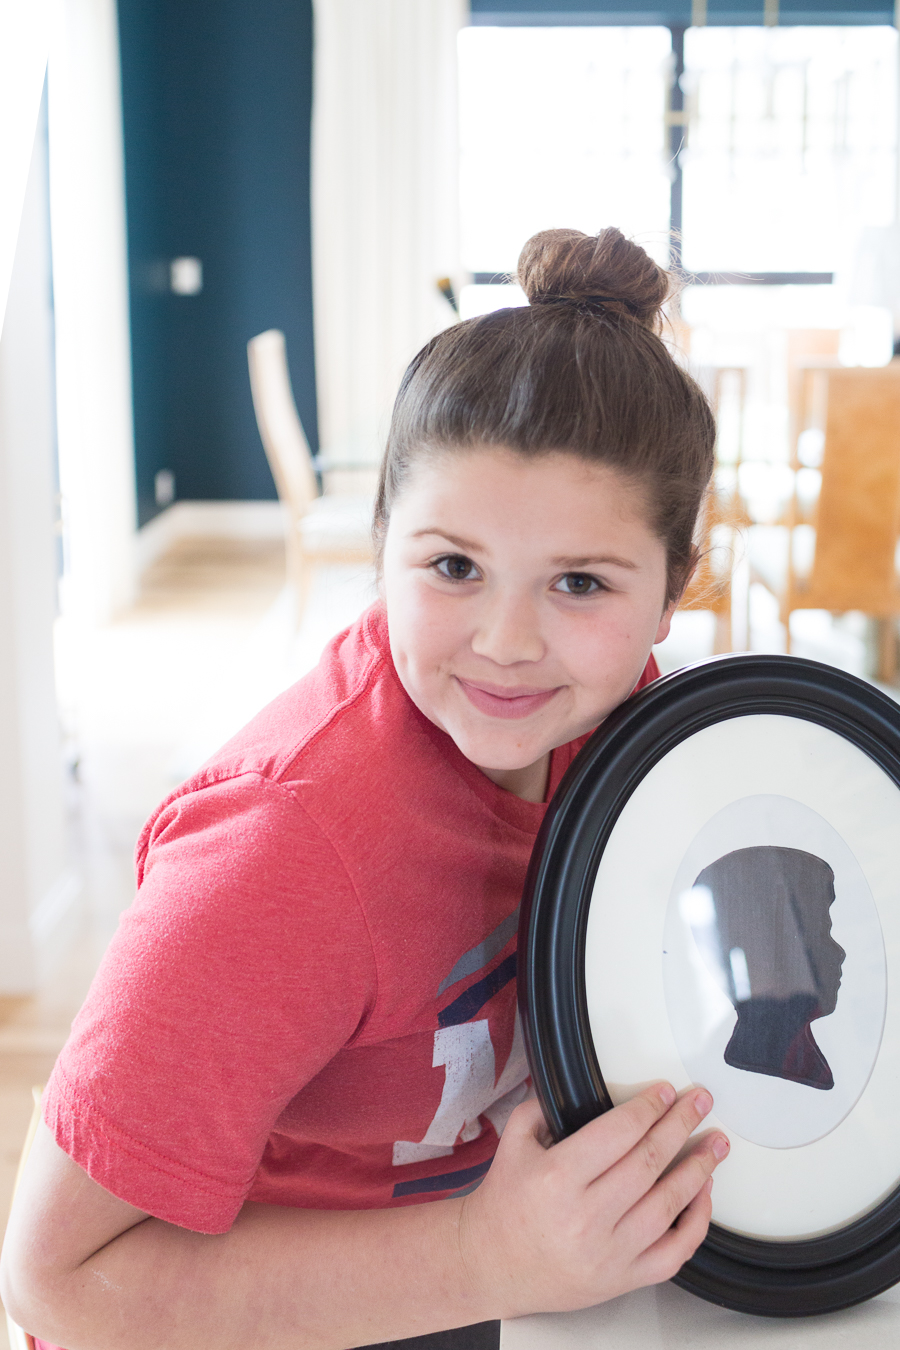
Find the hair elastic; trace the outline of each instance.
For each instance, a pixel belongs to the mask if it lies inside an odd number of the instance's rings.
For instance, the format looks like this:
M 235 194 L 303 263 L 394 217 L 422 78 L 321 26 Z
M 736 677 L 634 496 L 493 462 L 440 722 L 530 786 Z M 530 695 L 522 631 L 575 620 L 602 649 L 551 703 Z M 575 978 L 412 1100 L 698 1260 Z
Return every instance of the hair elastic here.
M 597 303 L 613 303 L 620 304 L 630 309 L 630 303 L 619 297 L 596 295 L 573 296 L 569 295 L 544 295 L 536 297 L 530 303 L 565 303 L 575 305 Z

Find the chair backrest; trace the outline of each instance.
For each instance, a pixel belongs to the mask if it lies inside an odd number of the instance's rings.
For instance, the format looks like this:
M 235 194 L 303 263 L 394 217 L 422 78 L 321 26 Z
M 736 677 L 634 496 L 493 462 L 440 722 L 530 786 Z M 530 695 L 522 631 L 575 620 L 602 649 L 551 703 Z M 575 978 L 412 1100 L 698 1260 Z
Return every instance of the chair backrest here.
M 796 458 L 797 437 L 803 428 L 804 406 L 804 364 L 812 362 L 824 363 L 830 359 L 837 363 L 840 337 L 838 329 L 788 329 L 786 334 L 787 387 L 789 422 L 789 441 L 792 459 Z
M 731 603 L 731 573 L 733 561 L 733 548 L 723 547 L 714 537 L 718 527 L 729 524 L 729 505 L 713 487 L 706 501 L 699 524 L 699 543 L 701 556 L 678 606 L 681 610 L 708 610 L 720 615 L 730 615 Z
M 815 373 L 828 384 L 821 488 L 815 520 L 816 538 L 815 556 L 808 586 L 809 604 L 839 612 L 855 609 L 878 616 L 897 612 L 900 600 L 895 569 L 895 554 L 900 526 L 900 360 L 881 368 L 839 368 Z
M 295 521 L 303 516 L 319 492 L 311 453 L 294 400 L 287 361 L 284 333 L 272 328 L 252 338 L 248 344 L 248 359 L 252 396 L 260 435 L 280 498 L 286 503 Z

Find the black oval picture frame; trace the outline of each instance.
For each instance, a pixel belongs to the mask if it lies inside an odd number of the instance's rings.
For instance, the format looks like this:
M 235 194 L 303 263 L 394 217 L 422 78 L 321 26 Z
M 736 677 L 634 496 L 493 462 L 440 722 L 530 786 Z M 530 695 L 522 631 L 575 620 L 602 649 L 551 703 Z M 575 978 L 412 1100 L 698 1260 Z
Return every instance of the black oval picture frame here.
M 868 756 L 900 790 L 900 707 L 878 689 L 838 669 L 800 658 L 754 654 L 714 658 L 657 680 L 611 714 L 576 757 L 550 803 L 534 849 L 523 898 L 519 934 L 519 1006 L 534 1085 L 553 1137 L 559 1140 L 613 1106 L 593 1044 L 585 983 L 585 941 L 595 879 L 603 852 L 625 805 L 647 773 L 684 740 L 720 721 L 755 714 L 773 714 L 813 722 L 841 736 Z M 871 1298 L 900 1281 L 900 1175 L 896 1188 L 860 1218 L 820 1237 L 773 1241 L 745 1236 L 713 1223 L 703 1244 L 674 1279 L 677 1285 L 709 1301 L 744 1313 L 790 1318 L 834 1311 Z

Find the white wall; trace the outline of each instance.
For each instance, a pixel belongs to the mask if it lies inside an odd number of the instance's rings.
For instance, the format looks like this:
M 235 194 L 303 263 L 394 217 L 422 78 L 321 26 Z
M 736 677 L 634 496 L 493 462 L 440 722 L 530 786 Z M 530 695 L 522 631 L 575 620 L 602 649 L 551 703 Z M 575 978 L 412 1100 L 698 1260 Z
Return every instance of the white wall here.
M 63 797 L 63 778 L 53 670 L 52 635 L 56 601 L 56 543 L 54 533 L 54 451 L 51 314 L 44 136 L 39 133 L 34 146 L 0 346 L 0 994 L 25 993 L 34 986 L 33 930 L 44 930 L 75 892 L 76 881 L 68 866 Z

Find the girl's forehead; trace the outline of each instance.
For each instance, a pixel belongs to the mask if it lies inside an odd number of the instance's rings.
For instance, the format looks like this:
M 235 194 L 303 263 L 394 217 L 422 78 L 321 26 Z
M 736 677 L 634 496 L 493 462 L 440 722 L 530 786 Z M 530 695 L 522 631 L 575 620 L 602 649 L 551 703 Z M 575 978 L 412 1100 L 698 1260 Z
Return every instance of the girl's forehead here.
M 643 485 L 614 466 L 587 458 L 568 449 L 549 449 L 528 453 L 506 446 L 477 444 L 463 447 L 429 447 L 413 459 L 406 485 L 435 490 L 443 485 L 454 487 L 477 481 L 486 482 L 493 480 L 517 484 L 526 492 L 532 483 L 540 491 L 555 483 L 561 491 L 582 489 L 588 485 L 619 494 L 641 497 Z
M 417 457 L 394 507 L 405 517 L 438 509 L 485 518 L 498 515 L 508 521 L 515 515 L 531 516 L 548 523 L 552 517 L 560 515 L 574 525 L 578 519 L 602 520 L 644 524 L 648 515 L 648 495 L 645 484 L 610 465 L 589 460 L 568 450 L 550 450 L 528 454 L 503 446 L 428 449 Z

